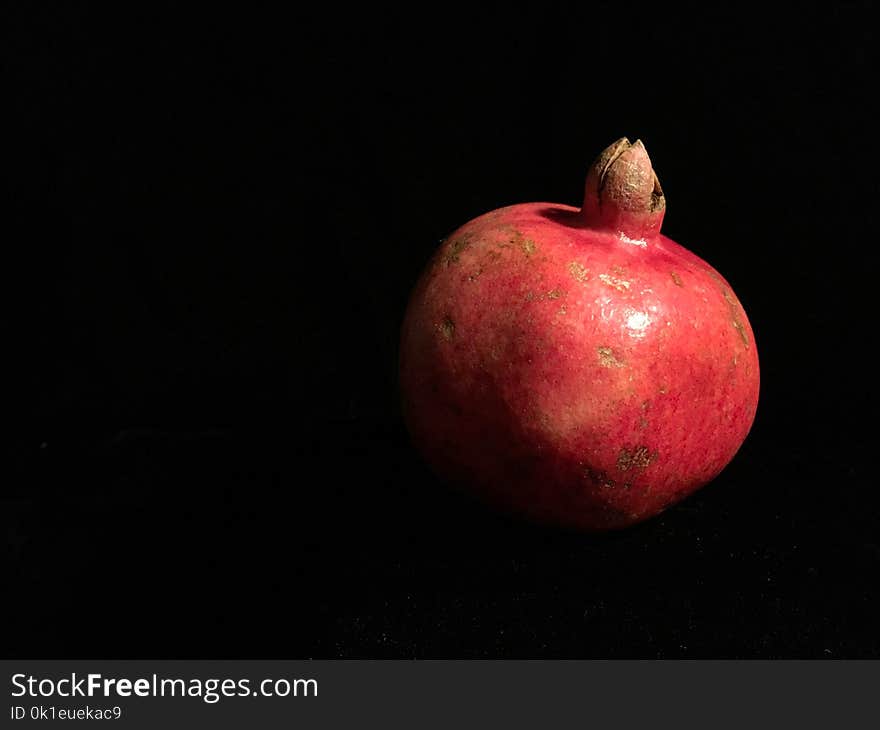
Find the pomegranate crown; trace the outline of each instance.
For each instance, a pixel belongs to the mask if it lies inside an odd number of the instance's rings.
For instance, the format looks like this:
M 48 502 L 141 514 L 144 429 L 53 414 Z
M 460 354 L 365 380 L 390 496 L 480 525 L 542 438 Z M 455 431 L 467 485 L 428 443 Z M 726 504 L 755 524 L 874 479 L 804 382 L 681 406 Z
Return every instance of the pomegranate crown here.
M 632 143 L 624 136 L 606 148 L 594 161 L 587 174 L 581 218 L 587 227 L 612 231 L 628 238 L 641 240 L 658 234 L 665 211 L 665 197 L 645 147 L 639 139 Z

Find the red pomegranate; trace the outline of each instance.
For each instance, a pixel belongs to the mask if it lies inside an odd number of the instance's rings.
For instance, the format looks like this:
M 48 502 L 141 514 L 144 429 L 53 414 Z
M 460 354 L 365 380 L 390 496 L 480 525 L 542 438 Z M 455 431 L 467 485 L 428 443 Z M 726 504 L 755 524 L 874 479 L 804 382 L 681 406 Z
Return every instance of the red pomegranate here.
M 730 285 L 706 262 L 660 233 L 666 201 L 643 144 L 622 139 L 609 146 L 589 169 L 582 209 L 547 202 L 513 205 L 482 215 L 456 230 L 439 248 L 412 293 L 401 332 L 400 380 L 405 422 L 417 447 L 437 473 L 497 506 L 543 522 L 591 530 L 620 528 L 650 518 L 712 480 L 733 458 L 753 423 L 759 394 L 759 364 L 751 326 Z

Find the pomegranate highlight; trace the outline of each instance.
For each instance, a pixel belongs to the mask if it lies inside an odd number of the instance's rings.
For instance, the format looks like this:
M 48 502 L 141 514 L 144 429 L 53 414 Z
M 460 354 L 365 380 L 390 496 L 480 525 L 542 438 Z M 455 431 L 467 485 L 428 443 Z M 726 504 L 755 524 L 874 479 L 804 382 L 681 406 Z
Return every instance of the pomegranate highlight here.
M 480 216 L 455 231 L 439 247 L 413 291 L 402 327 L 399 368 L 404 418 L 415 445 L 438 474 L 496 506 L 542 522 L 588 530 L 618 529 L 650 518 L 712 480 L 733 458 L 753 424 L 759 395 L 759 363 L 751 326 L 729 283 L 706 262 L 660 233 L 666 200 L 643 144 L 622 138 L 604 150 L 588 171 L 582 208 L 541 202 L 512 205 Z

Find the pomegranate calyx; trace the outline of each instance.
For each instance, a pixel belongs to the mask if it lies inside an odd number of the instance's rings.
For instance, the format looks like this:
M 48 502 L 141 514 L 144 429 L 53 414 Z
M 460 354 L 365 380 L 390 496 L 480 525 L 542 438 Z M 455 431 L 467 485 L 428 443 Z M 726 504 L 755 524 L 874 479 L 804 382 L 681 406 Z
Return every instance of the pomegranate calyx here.
M 587 227 L 610 230 L 627 239 L 644 240 L 659 233 L 665 211 L 665 197 L 644 145 L 639 139 L 632 143 L 624 136 L 611 144 L 599 155 L 590 168 L 586 179 L 584 200 L 581 215 L 582 223 Z

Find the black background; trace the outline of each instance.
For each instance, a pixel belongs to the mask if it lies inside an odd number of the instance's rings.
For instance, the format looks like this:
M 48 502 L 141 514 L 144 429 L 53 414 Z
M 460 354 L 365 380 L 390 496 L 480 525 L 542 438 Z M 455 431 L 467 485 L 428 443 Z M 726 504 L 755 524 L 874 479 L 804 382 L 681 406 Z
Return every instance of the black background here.
M 139 12 L 26 3 L 5 6 L 3 24 L 5 148 L 4 287 L 6 437 L 0 510 L 5 540 L 4 603 L 13 613 L 2 643 L 7 657 L 157 658 L 516 657 L 876 657 L 880 651 L 880 501 L 876 479 L 876 304 L 878 174 L 872 8 L 867 3 L 770 15 L 731 8 L 639 9 L 582 4 L 566 9 L 311 9 L 282 15 L 208 9 L 196 17 L 152 2 Z M 468 219 L 500 205 L 535 200 L 579 204 L 586 167 L 603 147 L 623 134 L 646 142 L 668 198 L 664 232 L 713 264 L 731 282 L 750 316 L 762 361 L 762 393 L 756 424 L 737 458 L 714 483 L 659 518 L 629 531 L 592 537 L 525 525 L 475 505 L 438 484 L 411 449 L 399 418 L 395 379 L 398 329 L 410 287 L 440 239 Z

